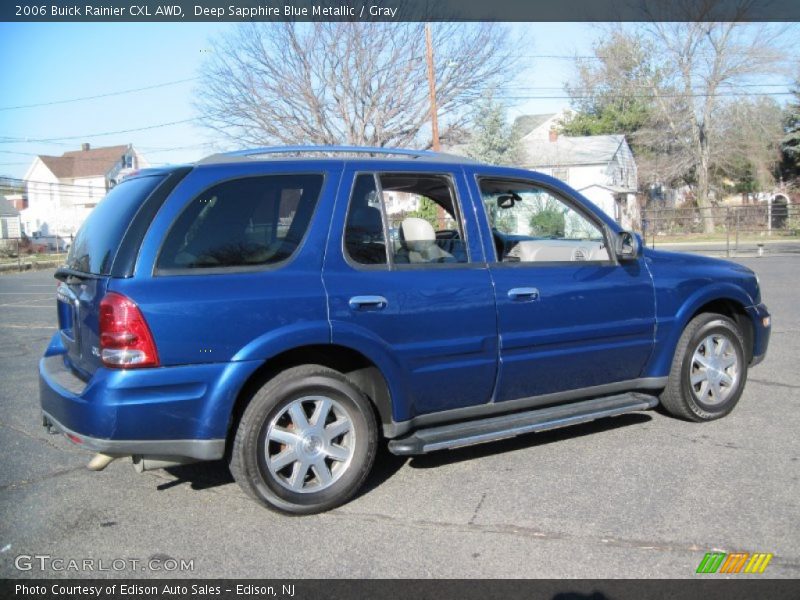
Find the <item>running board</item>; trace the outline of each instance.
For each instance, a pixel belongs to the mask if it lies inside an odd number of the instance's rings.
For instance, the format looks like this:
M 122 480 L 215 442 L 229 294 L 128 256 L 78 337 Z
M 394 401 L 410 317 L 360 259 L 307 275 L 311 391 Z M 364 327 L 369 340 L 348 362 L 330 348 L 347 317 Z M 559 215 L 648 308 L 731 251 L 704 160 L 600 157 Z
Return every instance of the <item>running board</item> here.
M 627 393 L 529 411 L 417 430 L 410 435 L 390 441 L 388 445 L 389 451 L 396 455 L 416 455 L 443 449 L 450 449 L 510 438 L 527 433 L 554 429 L 637 411 L 651 409 L 658 404 L 657 397 L 638 393 Z

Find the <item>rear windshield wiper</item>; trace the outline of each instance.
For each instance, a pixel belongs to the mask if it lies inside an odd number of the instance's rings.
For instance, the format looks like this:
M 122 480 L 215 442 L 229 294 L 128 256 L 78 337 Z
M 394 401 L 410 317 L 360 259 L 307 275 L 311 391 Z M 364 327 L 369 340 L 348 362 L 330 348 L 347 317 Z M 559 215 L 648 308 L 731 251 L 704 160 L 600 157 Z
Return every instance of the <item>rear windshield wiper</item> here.
M 60 281 L 70 283 L 70 279 L 86 280 L 87 279 L 100 279 L 104 276 L 96 274 L 83 272 L 66 267 L 59 267 L 53 276 Z

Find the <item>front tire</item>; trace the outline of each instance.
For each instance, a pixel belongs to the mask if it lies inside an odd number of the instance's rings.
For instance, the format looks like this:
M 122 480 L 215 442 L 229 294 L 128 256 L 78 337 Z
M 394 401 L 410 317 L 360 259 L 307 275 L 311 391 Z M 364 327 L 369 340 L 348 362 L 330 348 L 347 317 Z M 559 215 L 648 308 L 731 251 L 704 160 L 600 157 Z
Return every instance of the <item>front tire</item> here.
M 747 378 L 747 363 L 742 332 L 732 319 L 718 314 L 703 313 L 691 320 L 684 330 L 677 346 L 667 385 L 660 398 L 662 404 L 671 415 L 695 422 L 709 421 L 720 418 L 730 413 L 739 401 Z
M 230 468 L 234 477 L 246 493 L 271 509 L 292 514 L 312 514 L 329 510 L 346 502 L 357 492 L 370 472 L 378 444 L 377 427 L 371 404 L 361 391 L 339 372 L 322 366 L 306 365 L 286 370 L 267 383 L 254 396 L 243 413 L 236 433 L 230 458 Z

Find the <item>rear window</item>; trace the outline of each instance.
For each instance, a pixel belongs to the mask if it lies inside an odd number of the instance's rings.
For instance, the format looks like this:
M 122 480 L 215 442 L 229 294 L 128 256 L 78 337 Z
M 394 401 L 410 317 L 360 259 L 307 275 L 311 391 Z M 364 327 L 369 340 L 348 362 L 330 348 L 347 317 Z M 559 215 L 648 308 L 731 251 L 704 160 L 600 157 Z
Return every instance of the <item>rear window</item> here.
M 323 184 L 323 176 L 318 174 L 297 174 L 248 177 L 227 181 L 210 188 L 191 201 L 176 220 L 164 241 L 157 265 L 159 272 L 179 272 L 200 269 L 256 267 L 277 264 L 290 258 L 299 247 L 308 229 Z
M 113 261 L 125 233 L 140 206 L 164 178 L 164 175 L 153 175 L 126 180 L 115 186 L 91 212 L 79 230 L 68 254 L 66 266 L 77 271 L 99 275 L 109 275 Z

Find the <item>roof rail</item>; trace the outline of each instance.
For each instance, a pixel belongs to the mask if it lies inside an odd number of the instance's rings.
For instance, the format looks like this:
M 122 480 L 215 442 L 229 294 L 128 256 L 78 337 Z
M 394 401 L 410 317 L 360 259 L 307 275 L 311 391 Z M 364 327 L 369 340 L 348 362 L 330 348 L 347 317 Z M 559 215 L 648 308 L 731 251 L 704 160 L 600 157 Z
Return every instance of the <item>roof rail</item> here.
M 269 155 L 306 153 L 311 154 L 317 153 L 322 154 L 328 153 L 363 154 L 389 156 L 403 156 L 449 162 L 474 162 L 470 158 L 423 150 L 414 150 L 402 148 L 374 147 L 339 145 L 316 146 L 310 145 L 301 145 L 297 146 L 271 146 L 227 152 L 215 154 L 201 159 L 198 164 L 217 162 L 234 162 L 239 159 Z

